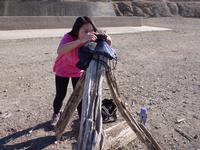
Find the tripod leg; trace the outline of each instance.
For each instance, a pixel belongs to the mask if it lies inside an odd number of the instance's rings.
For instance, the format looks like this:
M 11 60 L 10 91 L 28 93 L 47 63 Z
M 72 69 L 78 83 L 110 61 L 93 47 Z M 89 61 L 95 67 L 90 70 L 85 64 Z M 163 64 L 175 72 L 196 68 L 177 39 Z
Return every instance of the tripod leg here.
M 156 150 L 161 150 L 161 147 L 159 145 L 153 138 L 149 132 L 148 131 L 148 135 L 146 131 L 148 130 L 144 130 L 137 122 L 132 116 L 130 112 L 125 105 L 124 101 L 121 100 L 118 89 L 116 81 L 114 77 L 113 78 L 111 72 L 107 71 L 106 73 L 106 77 L 109 87 L 111 91 L 111 94 L 120 112 L 125 120 L 126 120 L 128 124 L 136 134 L 141 141 L 147 145 L 147 147 L 152 148 Z
M 75 88 L 75 89 L 71 95 L 64 109 L 63 113 L 62 113 L 60 118 L 56 126 L 55 127 L 56 136 L 58 140 L 60 139 L 66 127 L 74 112 L 81 100 L 83 91 L 84 82 L 85 78 L 85 74 L 83 74 L 81 78 L 79 80 Z

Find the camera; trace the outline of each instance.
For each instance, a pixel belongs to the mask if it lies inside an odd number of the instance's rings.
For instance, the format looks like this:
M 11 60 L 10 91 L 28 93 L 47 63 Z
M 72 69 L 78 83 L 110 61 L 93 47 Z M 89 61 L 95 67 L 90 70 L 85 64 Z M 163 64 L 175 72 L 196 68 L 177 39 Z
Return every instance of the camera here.
M 97 33 L 99 34 L 95 34 L 97 38 L 96 43 L 98 41 L 102 41 L 107 39 L 107 35 L 103 34 L 101 34 Z

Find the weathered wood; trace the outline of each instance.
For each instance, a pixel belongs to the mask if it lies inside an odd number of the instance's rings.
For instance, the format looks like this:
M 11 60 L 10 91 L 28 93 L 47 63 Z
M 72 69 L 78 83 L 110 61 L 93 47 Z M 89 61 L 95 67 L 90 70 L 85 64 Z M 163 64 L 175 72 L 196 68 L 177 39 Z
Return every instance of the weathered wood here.
M 154 149 L 159 150 L 161 149 L 160 145 L 158 144 L 156 140 L 155 140 L 151 134 L 142 123 L 139 123 L 139 124 L 143 131 L 146 135 L 151 141 L 152 145 L 153 145 Z
M 84 74 L 79 81 L 74 91 L 66 105 L 64 111 L 59 120 L 57 124 L 55 129 L 57 138 L 59 139 L 64 131 L 65 128 L 73 114 L 74 110 L 75 110 L 79 103 L 82 97 L 82 111 L 81 122 L 78 141 L 78 145 L 77 150 L 87 150 L 102 149 L 103 145 L 103 139 L 104 139 L 103 135 L 102 126 L 101 107 L 102 83 L 104 74 L 106 73 L 106 78 L 113 98 L 116 105 L 117 105 L 118 109 L 126 121 L 127 123 L 136 134 L 140 140 L 146 144 L 150 148 L 157 150 L 161 150 L 161 148 L 157 142 L 154 139 L 148 130 L 134 119 L 124 101 L 122 101 L 120 95 L 115 78 L 110 69 L 105 66 L 107 63 L 107 58 L 103 57 L 104 56 L 99 56 L 97 60 L 92 60 L 90 63 L 88 68 L 86 72 L 86 78 Z M 85 78 L 85 85 L 84 83 Z M 83 87 L 84 84 L 84 89 Z
M 129 143 L 135 140 L 137 137 L 135 133 L 133 131 L 124 120 L 123 122 L 121 122 L 114 126 L 110 127 L 105 130 L 106 135 L 105 139 L 106 137 L 104 149 L 107 150 L 112 149 L 110 148 L 117 149 L 124 147 Z
M 67 125 L 79 103 L 80 103 L 83 91 L 83 87 L 85 78 L 85 72 L 79 80 L 76 86 L 67 103 L 62 114 L 61 115 L 59 120 L 55 127 L 55 131 L 57 139 L 59 140 L 61 137 Z
M 132 116 L 130 112 L 125 105 L 124 101 L 121 100 L 117 85 L 117 84 L 114 77 L 111 73 L 112 72 L 108 71 L 106 73 L 106 77 L 111 93 L 112 96 L 118 108 L 118 109 L 122 115 L 125 120 L 126 120 L 128 124 L 136 134 L 142 142 L 143 142 L 150 148 L 152 148 L 156 150 L 161 150 L 161 148 L 158 144 L 150 135 L 150 133 L 148 134 L 145 132 L 143 130 L 137 122 Z
M 175 128 L 176 133 L 177 132 L 184 137 L 190 141 L 192 141 L 192 137 L 180 129 L 176 127 Z
M 100 146 L 100 149 L 102 149 L 103 143 L 101 140 L 102 139 L 102 132 L 101 134 L 102 126 L 101 108 L 102 92 L 102 85 L 103 77 L 105 73 L 105 66 L 100 63 L 99 59 L 106 61 L 107 61 L 107 58 L 100 56 L 101 57 L 96 60 L 92 60 L 86 72 L 86 75 L 84 89 L 82 101 L 82 109 L 81 122 L 78 141 L 78 150 L 93 150 Z M 101 141 L 101 144 L 99 144 L 100 142 Z

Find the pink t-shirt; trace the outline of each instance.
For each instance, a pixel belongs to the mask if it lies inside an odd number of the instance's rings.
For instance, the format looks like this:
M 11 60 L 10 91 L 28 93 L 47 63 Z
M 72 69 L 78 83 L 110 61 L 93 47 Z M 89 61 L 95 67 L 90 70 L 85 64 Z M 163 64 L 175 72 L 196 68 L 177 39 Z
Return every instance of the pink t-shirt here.
M 63 77 L 80 77 L 82 75 L 83 71 L 84 70 L 81 70 L 76 67 L 76 63 L 79 61 L 78 54 L 79 47 L 78 47 L 65 54 L 59 54 L 56 59 L 55 62 L 53 69 L 56 75 Z M 65 44 L 71 42 L 75 40 L 73 37 L 68 34 L 65 34 L 60 43 L 61 44 Z

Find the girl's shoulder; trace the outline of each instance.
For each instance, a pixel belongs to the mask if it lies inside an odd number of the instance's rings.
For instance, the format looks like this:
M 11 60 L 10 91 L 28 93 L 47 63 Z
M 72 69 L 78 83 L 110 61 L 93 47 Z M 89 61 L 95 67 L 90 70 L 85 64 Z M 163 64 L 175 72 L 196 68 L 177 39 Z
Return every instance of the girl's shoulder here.
M 74 39 L 69 33 L 65 33 L 63 37 L 64 38 L 70 39 L 73 40 Z
M 61 40 L 62 45 L 63 44 L 76 40 L 68 33 L 64 34 L 64 35 Z

